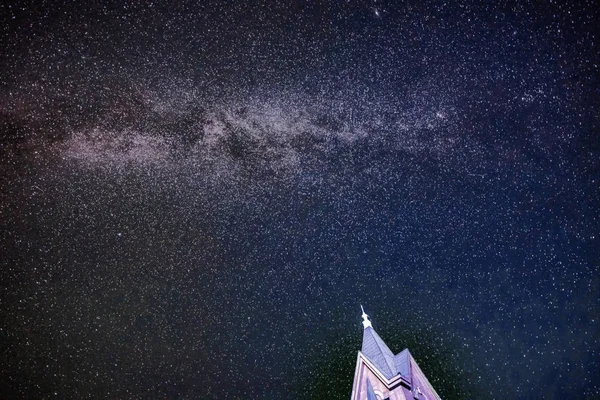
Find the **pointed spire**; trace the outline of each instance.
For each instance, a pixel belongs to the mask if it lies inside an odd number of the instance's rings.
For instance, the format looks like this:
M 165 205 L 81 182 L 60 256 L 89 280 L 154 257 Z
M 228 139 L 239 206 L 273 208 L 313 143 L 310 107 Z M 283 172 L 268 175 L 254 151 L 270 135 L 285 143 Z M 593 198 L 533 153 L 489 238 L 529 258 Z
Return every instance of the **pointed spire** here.
M 368 316 L 361 305 L 364 329 L 363 334 L 362 353 L 378 368 L 381 373 L 389 379 L 393 377 L 397 374 L 398 370 L 395 364 L 394 354 L 392 352 L 375 331 L 372 327 L 371 321 L 368 318 Z
M 363 320 L 362 322 L 364 329 L 369 328 L 367 327 L 372 327 L 372 325 L 369 319 L 368 320 L 368 315 L 366 314 L 362 305 L 361 304 L 362 316 Z

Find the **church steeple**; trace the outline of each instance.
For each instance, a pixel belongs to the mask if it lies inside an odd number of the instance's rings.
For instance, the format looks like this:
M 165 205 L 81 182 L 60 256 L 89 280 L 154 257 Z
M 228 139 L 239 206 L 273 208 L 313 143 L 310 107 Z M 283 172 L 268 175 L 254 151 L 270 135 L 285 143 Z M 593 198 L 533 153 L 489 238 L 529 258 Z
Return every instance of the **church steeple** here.
M 374 330 L 368 316 L 361 305 L 363 321 L 362 323 L 364 328 L 362 347 L 362 353 L 366 355 L 383 374 L 389 379 L 398 374 L 398 369 L 396 365 L 393 353 L 385 343 Z
M 361 304 L 363 331 L 363 337 L 362 348 L 358 355 L 351 400 L 368 400 L 386 398 L 440 400 L 439 396 L 435 391 L 407 349 L 395 355 L 374 330 L 371 322 L 362 305 Z

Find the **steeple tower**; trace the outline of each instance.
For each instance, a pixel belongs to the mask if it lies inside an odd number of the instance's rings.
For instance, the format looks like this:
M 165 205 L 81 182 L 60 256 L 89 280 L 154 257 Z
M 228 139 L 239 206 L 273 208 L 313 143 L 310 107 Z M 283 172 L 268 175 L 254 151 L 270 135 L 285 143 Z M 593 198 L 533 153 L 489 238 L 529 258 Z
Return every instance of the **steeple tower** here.
M 361 304 L 363 331 L 362 349 L 358 354 L 351 400 L 383 400 L 387 399 L 392 400 L 441 400 L 423 373 L 410 353 L 407 349 L 395 355 L 375 331 L 364 309 Z

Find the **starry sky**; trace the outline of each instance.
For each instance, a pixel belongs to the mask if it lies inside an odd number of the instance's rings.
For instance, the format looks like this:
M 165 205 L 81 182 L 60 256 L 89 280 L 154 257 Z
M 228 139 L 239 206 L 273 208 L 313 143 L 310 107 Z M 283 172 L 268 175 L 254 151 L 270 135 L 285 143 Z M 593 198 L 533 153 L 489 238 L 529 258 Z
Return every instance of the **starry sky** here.
M 356 357 L 362 341 L 361 303 L 377 331 L 396 354 L 407 346 L 443 399 L 600 398 L 600 12 L 594 1 L 286 1 L 109 1 L 21 0 L 0 4 L 0 398 L 254 399 L 347 399 L 350 395 Z

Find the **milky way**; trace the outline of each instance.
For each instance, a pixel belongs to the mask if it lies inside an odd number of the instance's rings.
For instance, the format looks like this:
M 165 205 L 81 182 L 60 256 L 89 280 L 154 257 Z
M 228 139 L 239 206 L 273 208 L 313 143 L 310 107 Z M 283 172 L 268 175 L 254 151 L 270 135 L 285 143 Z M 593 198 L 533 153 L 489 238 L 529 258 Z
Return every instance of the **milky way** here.
M 0 103 L 0 305 L 0 398 L 349 398 L 356 355 L 361 343 L 360 304 L 364 305 L 380 335 L 395 353 L 408 348 L 443 399 L 600 397 L 600 360 L 599 119 L 599 15 L 592 2 L 487 5 L 446 3 L 326 2 L 316 5 L 293 2 L 246 5 L 215 2 L 131 5 L 34 2 L 0 6 L 3 13 Z

